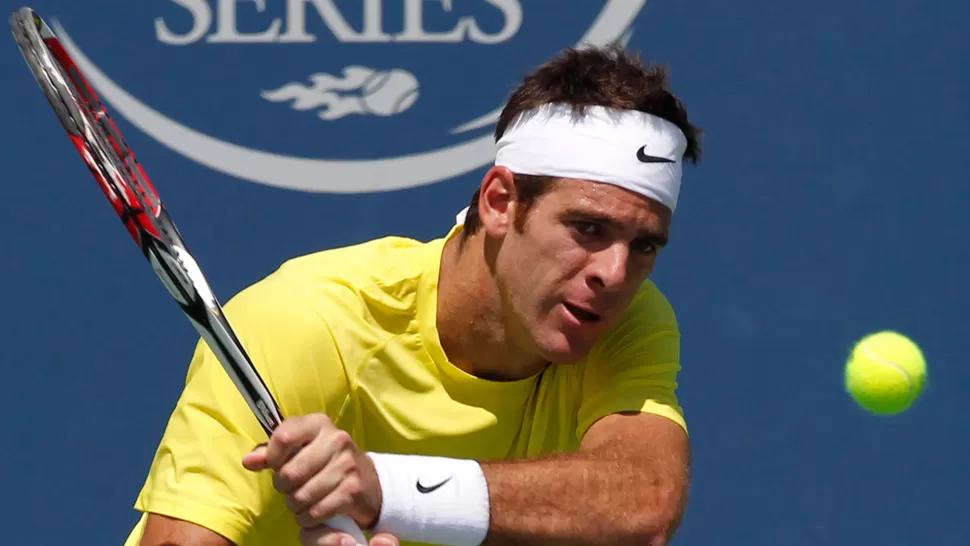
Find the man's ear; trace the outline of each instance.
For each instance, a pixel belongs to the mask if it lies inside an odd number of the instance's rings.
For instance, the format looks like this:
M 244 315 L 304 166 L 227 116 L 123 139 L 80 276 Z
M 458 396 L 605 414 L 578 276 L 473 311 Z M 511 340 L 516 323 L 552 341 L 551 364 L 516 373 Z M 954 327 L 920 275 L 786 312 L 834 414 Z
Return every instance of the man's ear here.
M 514 175 L 508 168 L 495 166 L 486 173 L 480 190 L 478 206 L 482 227 L 489 237 L 502 238 L 513 223 L 517 202 Z

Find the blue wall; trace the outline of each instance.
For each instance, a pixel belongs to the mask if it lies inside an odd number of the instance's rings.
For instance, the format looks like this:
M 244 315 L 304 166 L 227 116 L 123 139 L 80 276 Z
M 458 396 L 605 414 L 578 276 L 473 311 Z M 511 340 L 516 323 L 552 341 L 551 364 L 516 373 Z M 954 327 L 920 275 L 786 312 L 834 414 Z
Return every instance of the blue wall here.
M 223 301 L 291 256 L 392 233 L 427 239 L 443 234 L 485 172 L 482 145 L 468 144 L 468 154 L 380 175 L 384 158 L 441 151 L 489 136 L 490 124 L 455 133 L 454 128 L 496 109 L 523 73 L 584 35 L 603 8 L 604 26 L 621 35 L 625 9 L 633 8 L 629 46 L 672 67 L 673 85 L 706 133 L 703 164 L 688 171 L 671 241 L 655 277 L 675 305 L 684 331 L 682 395 L 691 427 L 696 465 L 690 509 L 677 545 L 797 546 L 801 545 L 962 546 L 970 545 L 968 366 L 968 193 L 970 10 L 964 1 L 672 2 L 581 2 L 546 0 L 457 2 L 449 14 L 439 1 L 386 0 L 370 41 L 340 41 L 311 6 L 305 13 L 307 43 L 295 41 L 299 29 L 280 28 L 269 43 L 240 43 L 226 23 L 228 12 L 212 12 L 210 26 L 182 6 L 215 7 L 215 1 L 36 0 L 31 6 L 61 24 L 74 45 L 116 86 L 107 101 Z M 130 508 L 180 387 L 196 336 L 129 240 L 65 137 L 9 38 L 0 47 L 4 171 L 0 207 L 0 281 L 9 288 L 0 336 L 6 380 L 0 404 L 8 428 L 0 445 L 0 463 L 7 473 L 0 504 L 6 544 L 121 543 L 136 515 Z M 922 344 L 930 363 L 929 389 L 911 411 L 893 419 L 863 413 L 842 390 L 841 366 L 853 340 L 883 327 L 903 331 Z M 265 153 L 326 160 L 367 160 L 353 172 L 335 164 L 303 179 L 314 192 L 269 185 L 222 171 L 209 145 L 173 142 L 117 91 L 203 136 Z M 394 115 L 350 114 L 329 121 L 260 95 L 319 73 L 338 76 L 350 64 L 372 71 L 403 70 L 385 82 L 387 97 L 349 85 L 339 96 L 363 96 L 372 109 L 390 108 L 416 86 L 418 100 Z M 264 32 L 284 16 L 285 1 L 236 1 L 236 34 Z M 451 42 L 407 41 L 393 36 L 450 32 L 461 25 L 467 30 Z M 337 2 L 354 33 L 363 25 L 362 2 Z M 184 37 L 198 24 L 199 40 L 166 44 L 161 29 Z M 372 183 L 391 179 L 415 186 L 374 193 Z M 406 23 L 405 6 L 424 5 L 420 25 Z M 499 8 L 522 7 L 519 26 Z M 349 193 L 331 193 L 339 182 L 351 185 Z M 446 171 L 420 181 L 433 165 Z M 471 22 L 486 39 L 472 40 Z M 3 0 L 8 14 L 21 4 Z

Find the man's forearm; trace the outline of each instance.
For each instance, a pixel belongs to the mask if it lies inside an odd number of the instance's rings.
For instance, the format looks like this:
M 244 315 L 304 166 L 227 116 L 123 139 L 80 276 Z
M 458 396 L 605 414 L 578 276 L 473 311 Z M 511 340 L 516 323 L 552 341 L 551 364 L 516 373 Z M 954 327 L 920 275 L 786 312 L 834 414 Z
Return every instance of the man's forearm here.
M 491 508 L 490 528 L 483 546 L 530 545 L 552 544 L 559 545 L 614 544 L 665 545 L 678 524 L 685 500 L 686 476 L 665 476 L 653 470 L 650 462 L 628 458 L 608 458 L 586 453 L 575 453 L 531 461 L 482 463 L 488 486 Z

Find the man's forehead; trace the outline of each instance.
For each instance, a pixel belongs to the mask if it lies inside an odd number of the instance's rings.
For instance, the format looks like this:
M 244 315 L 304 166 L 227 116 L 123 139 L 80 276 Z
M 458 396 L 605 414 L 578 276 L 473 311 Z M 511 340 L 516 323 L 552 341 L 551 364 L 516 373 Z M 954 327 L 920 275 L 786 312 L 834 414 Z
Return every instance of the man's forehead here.
M 567 211 L 608 217 L 618 222 L 636 224 L 646 228 L 656 229 L 660 227 L 666 228 L 669 223 L 671 214 L 669 208 L 657 201 L 622 188 L 608 184 L 583 180 L 563 179 L 552 189 L 552 201 L 558 209 Z

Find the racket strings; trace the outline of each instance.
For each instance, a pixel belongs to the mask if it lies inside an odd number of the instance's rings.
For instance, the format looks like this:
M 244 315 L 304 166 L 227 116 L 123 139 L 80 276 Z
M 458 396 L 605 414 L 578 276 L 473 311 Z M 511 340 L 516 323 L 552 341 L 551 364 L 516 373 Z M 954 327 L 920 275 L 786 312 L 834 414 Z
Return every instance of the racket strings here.
M 18 18 L 15 35 L 28 57 L 28 63 L 50 102 L 61 119 L 73 142 L 95 177 L 101 181 L 102 188 L 133 236 L 139 243 L 147 234 L 171 242 L 180 240 L 177 233 L 165 219 L 160 199 L 105 107 L 57 38 L 35 13 L 32 18 Z
M 161 237 L 171 242 L 172 230 L 158 218 L 162 209 L 160 200 L 144 174 L 136 158 L 117 128 L 113 120 L 74 64 L 57 58 L 59 67 L 66 72 L 71 83 L 70 98 L 82 111 L 80 124 L 84 129 L 84 137 L 89 149 L 84 151 L 96 155 L 95 163 L 115 195 L 123 201 L 120 213 L 122 221 L 129 226 L 129 231 L 143 244 L 142 239 L 147 236 Z M 57 52 L 58 47 L 52 47 L 53 53 Z

